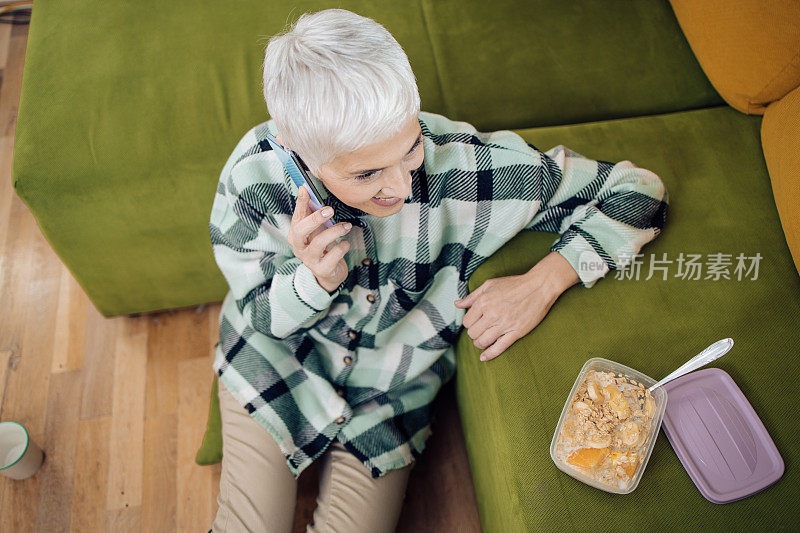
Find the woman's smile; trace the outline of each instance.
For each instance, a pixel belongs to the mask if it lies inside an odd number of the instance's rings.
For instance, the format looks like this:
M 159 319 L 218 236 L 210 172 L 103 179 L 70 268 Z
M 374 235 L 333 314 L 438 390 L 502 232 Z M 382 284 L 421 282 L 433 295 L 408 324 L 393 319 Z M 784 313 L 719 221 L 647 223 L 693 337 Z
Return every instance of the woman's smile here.
M 372 202 L 380 206 L 386 207 L 390 207 L 396 205 L 402 199 L 395 197 L 372 197 Z

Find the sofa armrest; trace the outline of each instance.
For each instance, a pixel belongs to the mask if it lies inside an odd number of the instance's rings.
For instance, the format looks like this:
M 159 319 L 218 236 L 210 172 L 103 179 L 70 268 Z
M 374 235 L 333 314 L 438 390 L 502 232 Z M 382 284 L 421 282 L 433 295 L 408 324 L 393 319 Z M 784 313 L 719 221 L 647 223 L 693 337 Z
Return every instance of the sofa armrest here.
M 800 201 L 800 152 L 797 148 L 797 141 L 800 137 L 800 86 L 783 98 L 769 105 L 764 114 L 761 129 L 762 146 L 772 186 L 774 197 L 784 234 L 798 272 L 800 273 L 800 211 L 796 207 Z
M 671 0 L 672 7 L 682 30 L 707 77 L 722 98 L 734 108 L 746 114 L 763 114 L 768 105 L 784 96 L 800 84 L 800 3 L 795 0 L 773 0 L 763 1 L 741 0 Z

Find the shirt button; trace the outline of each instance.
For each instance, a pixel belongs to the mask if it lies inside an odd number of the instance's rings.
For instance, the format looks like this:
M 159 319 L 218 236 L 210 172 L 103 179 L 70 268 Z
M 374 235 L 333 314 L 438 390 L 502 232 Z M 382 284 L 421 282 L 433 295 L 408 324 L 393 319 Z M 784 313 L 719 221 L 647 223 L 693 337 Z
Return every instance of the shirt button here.
M 346 419 L 342 416 L 340 416 L 334 421 L 338 424 L 342 424 L 345 420 Z
M 362 264 L 366 266 L 370 265 L 372 261 L 371 260 L 369 257 L 362 259 Z
M 352 357 L 350 356 L 345 356 L 343 359 L 344 363 L 347 365 L 351 364 L 352 362 Z
M 349 335 L 350 338 L 354 340 L 357 338 L 357 332 L 354 330 L 350 330 Z
M 340 388 L 338 390 L 337 388 L 337 393 L 340 397 L 344 397 L 345 396 L 345 392 L 344 389 Z
M 376 298 L 373 294 L 368 294 L 366 298 L 367 298 L 368 301 L 372 303 L 375 302 Z

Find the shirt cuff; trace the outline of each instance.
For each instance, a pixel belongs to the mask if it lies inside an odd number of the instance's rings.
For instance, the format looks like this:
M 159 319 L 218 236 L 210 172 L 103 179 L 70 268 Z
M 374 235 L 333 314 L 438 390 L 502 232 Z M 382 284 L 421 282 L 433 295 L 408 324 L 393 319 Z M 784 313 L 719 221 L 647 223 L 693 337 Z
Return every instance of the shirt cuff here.
M 340 292 L 341 285 L 332 293 L 328 293 L 328 291 L 319 284 L 314 274 L 305 263 L 301 263 L 296 270 L 294 280 L 294 287 L 297 294 L 302 301 L 317 311 L 321 311 L 329 307 L 332 302 Z
M 607 264 L 597 253 L 594 249 L 579 233 L 571 236 L 566 235 L 572 230 L 567 230 L 553 245 L 550 250 L 558 252 L 567 260 L 577 273 L 583 286 L 587 288 L 591 288 L 597 280 L 603 277 L 610 270 Z

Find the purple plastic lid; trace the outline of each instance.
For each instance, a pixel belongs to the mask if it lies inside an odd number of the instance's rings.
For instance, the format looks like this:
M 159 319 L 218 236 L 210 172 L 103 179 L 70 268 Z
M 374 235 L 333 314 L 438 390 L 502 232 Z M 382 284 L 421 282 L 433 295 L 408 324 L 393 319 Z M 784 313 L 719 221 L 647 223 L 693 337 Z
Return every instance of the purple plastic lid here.
M 718 368 L 707 368 L 693 372 L 664 385 L 669 397 L 662 427 L 669 441 L 684 467 L 704 497 L 713 503 L 722 504 L 745 498 L 771 485 L 784 474 L 784 462 L 762 422 L 730 375 Z

